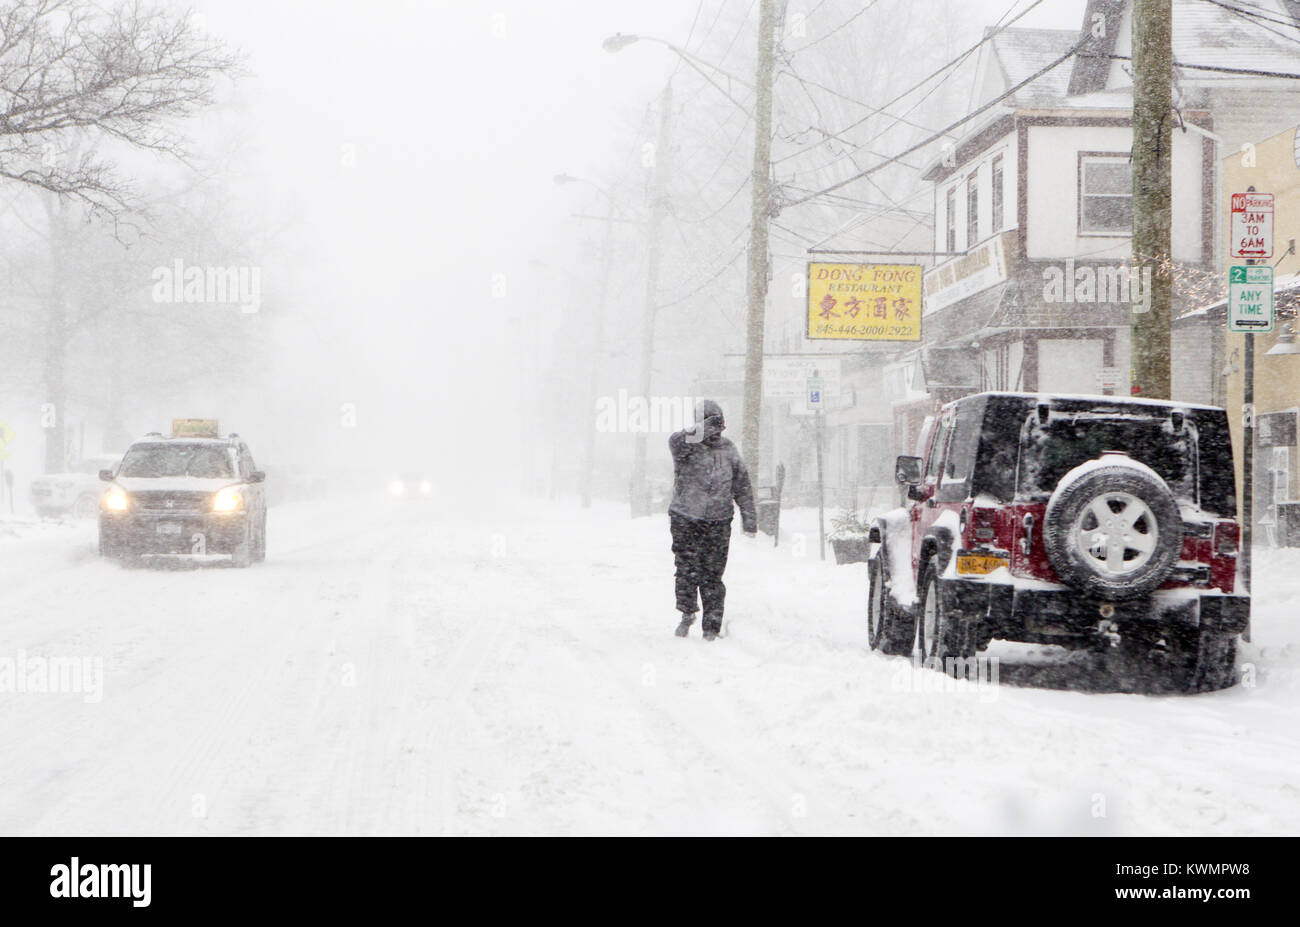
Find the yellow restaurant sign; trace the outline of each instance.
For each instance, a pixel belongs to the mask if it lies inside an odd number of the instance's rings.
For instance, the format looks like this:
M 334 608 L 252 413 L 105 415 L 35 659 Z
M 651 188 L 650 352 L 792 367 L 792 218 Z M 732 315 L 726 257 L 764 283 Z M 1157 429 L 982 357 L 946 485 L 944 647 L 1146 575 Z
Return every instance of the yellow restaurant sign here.
M 917 265 L 846 264 L 808 262 L 807 338 L 814 339 L 885 341 L 919 341 L 921 336 L 922 294 L 922 267 Z

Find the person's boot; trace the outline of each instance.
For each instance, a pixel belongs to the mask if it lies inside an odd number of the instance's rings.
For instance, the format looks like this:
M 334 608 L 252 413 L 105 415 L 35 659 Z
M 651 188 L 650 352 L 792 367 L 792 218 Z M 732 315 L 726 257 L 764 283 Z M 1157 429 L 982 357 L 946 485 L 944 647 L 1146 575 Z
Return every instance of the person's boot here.
M 711 641 L 718 637 L 721 627 L 721 620 L 710 620 L 706 619 L 702 626 L 704 640 Z
M 694 622 L 694 613 L 682 613 L 682 618 L 675 632 L 675 635 L 683 638 L 688 636 L 689 629 Z

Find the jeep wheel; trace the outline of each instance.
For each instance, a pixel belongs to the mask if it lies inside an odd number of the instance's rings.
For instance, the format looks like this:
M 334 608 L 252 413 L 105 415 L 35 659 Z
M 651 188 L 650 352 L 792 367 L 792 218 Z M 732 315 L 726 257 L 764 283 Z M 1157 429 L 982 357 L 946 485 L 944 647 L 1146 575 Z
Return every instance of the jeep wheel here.
M 1100 465 L 1093 461 L 1065 475 L 1049 501 L 1044 520 L 1044 545 L 1050 563 L 1064 582 L 1107 600 L 1119 600 L 1149 593 L 1163 582 L 1173 568 L 1182 547 L 1182 524 L 1178 506 L 1168 487 L 1156 473 L 1123 455 L 1106 455 Z
M 888 579 L 887 554 L 882 544 L 875 556 L 868 560 L 869 592 L 868 621 L 870 647 L 888 655 L 906 655 L 909 651 L 913 635 L 911 627 L 906 627 L 888 590 Z
M 939 579 L 942 569 L 938 557 L 933 557 L 926 571 L 920 609 L 921 615 L 917 625 L 917 645 L 922 659 L 929 668 L 961 677 L 964 665 L 952 661 L 969 659 L 975 652 L 974 624 L 954 614 L 944 607 L 939 590 Z

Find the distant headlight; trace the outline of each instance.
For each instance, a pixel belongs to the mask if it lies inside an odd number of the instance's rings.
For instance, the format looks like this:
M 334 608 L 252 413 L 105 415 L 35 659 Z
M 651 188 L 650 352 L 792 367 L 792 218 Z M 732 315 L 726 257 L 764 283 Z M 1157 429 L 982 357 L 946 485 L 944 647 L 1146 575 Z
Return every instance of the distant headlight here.
M 426 495 L 430 494 L 432 491 L 432 484 L 426 480 L 419 483 L 419 490 L 421 494 Z
M 212 512 L 234 512 L 242 510 L 244 505 L 243 493 L 240 487 L 231 486 L 220 489 L 212 498 Z
M 126 492 L 120 486 L 111 486 L 105 493 L 102 500 L 102 504 L 105 510 L 110 511 L 124 511 L 128 509 L 129 505 L 129 498 Z
M 391 494 L 395 496 L 399 496 L 405 494 L 405 484 L 400 480 L 395 480 L 390 483 L 389 489 Z

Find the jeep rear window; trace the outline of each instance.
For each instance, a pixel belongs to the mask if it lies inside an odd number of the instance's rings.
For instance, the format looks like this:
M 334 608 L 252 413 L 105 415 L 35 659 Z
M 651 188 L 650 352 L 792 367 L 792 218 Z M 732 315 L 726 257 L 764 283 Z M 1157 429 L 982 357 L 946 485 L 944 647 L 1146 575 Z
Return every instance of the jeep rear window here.
M 1072 469 L 1109 451 L 1121 452 L 1151 468 L 1165 481 L 1176 498 L 1198 503 L 1196 461 L 1196 429 L 1190 423 L 1176 434 L 1168 418 L 1077 416 L 1052 416 L 1045 426 L 1032 414 L 1022 428 L 1020 462 L 1018 473 L 1018 494 L 1021 498 L 1044 499 L 1050 496 L 1062 478 Z

